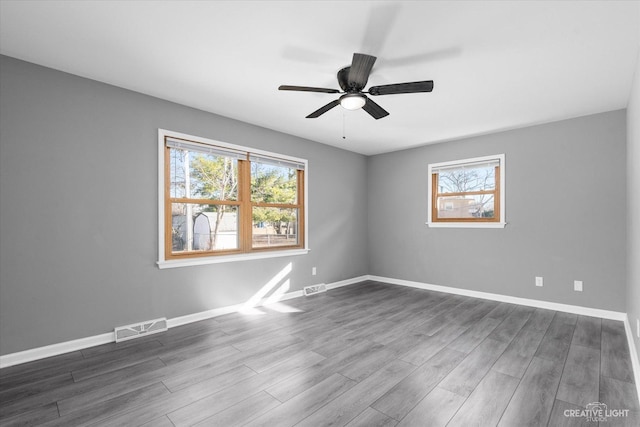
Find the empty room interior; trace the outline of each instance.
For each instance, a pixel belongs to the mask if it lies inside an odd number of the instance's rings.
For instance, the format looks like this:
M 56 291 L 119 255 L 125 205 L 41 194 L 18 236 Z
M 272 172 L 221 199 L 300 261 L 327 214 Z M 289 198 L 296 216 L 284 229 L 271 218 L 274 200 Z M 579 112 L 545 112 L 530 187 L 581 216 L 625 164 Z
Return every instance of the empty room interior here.
M 639 426 L 640 418 L 640 1 L 15 1 L 0 0 L 0 426 L 42 426 Z

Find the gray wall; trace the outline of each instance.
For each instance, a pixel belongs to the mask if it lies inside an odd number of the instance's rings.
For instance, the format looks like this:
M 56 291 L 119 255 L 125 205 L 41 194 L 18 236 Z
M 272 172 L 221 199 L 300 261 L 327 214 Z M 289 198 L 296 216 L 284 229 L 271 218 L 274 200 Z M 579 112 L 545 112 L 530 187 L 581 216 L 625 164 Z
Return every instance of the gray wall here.
M 369 272 L 374 275 L 500 294 L 625 312 L 626 264 L 626 154 L 625 110 L 569 120 L 370 157 L 368 170 L 369 244 Z M 506 229 L 460 229 L 428 228 L 425 224 L 427 217 L 427 164 L 432 163 L 500 153 L 506 154 Z M 583 280 L 583 293 L 573 292 L 573 280 Z M 534 287 L 534 276 L 544 276 L 544 288 Z
M 171 318 L 244 302 L 287 264 L 292 261 L 291 291 L 319 282 L 329 283 L 366 274 L 368 268 L 366 246 L 366 157 L 125 90 L 6 57 L 0 57 L 0 260 L 0 355 L 112 331 L 115 326 L 164 316 Z M 161 128 L 309 159 L 309 255 L 163 270 L 157 269 L 157 128 Z M 318 276 L 311 276 L 311 267 L 317 266 Z
M 112 331 L 115 326 L 162 316 L 171 318 L 246 301 L 285 265 L 292 261 L 291 291 L 316 282 L 331 282 L 369 274 L 624 312 L 640 316 L 640 237 L 637 217 L 640 175 L 631 167 L 639 162 L 638 80 L 629 113 L 629 190 L 626 186 L 625 111 L 619 111 L 365 158 L 363 156 L 6 57 L 0 56 L 0 327 L 0 355 Z M 157 269 L 157 132 L 158 127 L 310 159 L 309 186 L 310 254 L 302 256 L 163 270 Z M 430 229 L 426 227 L 427 163 L 505 152 L 507 164 L 507 227 L 503 229 Z M 573 279 L 584 280 L 584 293 L 572 292 Z M 545 276 L 545 287 L 534 287 L 535 275 Z M 626 250 L 627 218 L 631 236 Z M 310 276 L 312 266 L 318 267 L 318 276 Z M 629 216 L 623 209 L 629 196 Z
M 636 353 L 640 355 L 640 339 L 637 335 L 636 323 L 640 317 L 640 50 L 639 50 L 633 86 L 627 111 L 627 213 L 628 234 L 627 247 L 627 260 L 628 268 L 627 283 L 626 310 L 635 341 Z M 636 381 L 640 377 L 640 373 L 636 373 Z

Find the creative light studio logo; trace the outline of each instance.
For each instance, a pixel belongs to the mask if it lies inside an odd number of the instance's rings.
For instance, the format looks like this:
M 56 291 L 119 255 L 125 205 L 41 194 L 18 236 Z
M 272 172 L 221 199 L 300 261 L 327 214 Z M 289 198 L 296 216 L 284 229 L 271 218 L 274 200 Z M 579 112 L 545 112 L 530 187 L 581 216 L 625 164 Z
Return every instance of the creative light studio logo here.
M 609 409 L 605 403 L 597 402 L 586 404 L 586 409 L 568 409 L 564 411 L 564 417 L 574 417 L 585 418 L 587 422 L 606 422 L 609 418 L 627 417 L 630 409 Z

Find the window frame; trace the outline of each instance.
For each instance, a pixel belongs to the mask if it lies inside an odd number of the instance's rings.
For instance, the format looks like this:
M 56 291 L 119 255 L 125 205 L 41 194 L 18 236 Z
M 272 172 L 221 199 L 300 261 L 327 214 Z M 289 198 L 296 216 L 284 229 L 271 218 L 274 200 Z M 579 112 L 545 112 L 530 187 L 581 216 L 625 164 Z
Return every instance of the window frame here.
M 158 129 L 158 233 L 159 239 L 157 264 L 159 268 L 167 268 L 219 263 L 247 260 L 299 255 L 308 253 L 308 193 L 308 160 L 214 140 L 162 129 Z M 212 146 L 212 148 L 246 153 L 246 160 L 238 159 L 238 179 L 245 182 L 244 188 L 238 188 L 237 201 L 218 201 L 212 204 L 232 204 L 238 206 L 238 212 L 248 211 L 249 215 L 240 213 L 238 217 L 238 249 L 229 249 L 201 252 L 194 251 L 182 254 L 172 254 L 171 221 L 165 214 L 171 211 L 172 199 L 170 189 L 169 148 L 166 143 L 167 139 L 182 140 L 198 144 Z M 251 200 L 251 169 L 250 156 L 270 158 L 300 165 L 303 170 L 297 169 L 297 203 L 285 206 L 298 209 L 297 245 L 253 248 L 252 239 L 252 211 L 257 204 Z
M 435 228 L 503 228 L 506 226 L 505 179 L 506 175 L 505 154 L 500 154 L 478 157 L 429 164 L 427 169 L 428 173 L 427 226 Z M 466 218 L 460 219 L 456 218 L 438 219 L 434 219 L 436 198 L 438 196 L 436 185 L 437 176 L 434 170 L 485 162 L 493 162 L 497 161 L 499 165 L 498 167 L 495 186 L 494 206 L 497 207 L 498 214 L 495 218 L 480 218 L 472 219 Z

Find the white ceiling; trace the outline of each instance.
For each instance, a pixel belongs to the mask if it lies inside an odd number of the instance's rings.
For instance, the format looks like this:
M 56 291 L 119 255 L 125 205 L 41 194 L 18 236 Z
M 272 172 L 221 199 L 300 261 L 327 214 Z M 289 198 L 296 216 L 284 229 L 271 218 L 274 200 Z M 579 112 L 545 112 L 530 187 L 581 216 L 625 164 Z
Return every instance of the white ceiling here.
M 640 39 L 640 3 L 636 1 L 433 1 L 415 2 L 343 1 L 1 1 L 0 6 L 0 53 L 257 125 L 368 155 L 623 108 L 627 106 Z M 378 56 L 368 86 L 434 79 L 434 92 L 380 96 L 373 99 L 391 114 L 376 121 L 363 111 L 347 111 L 338 106 L 315 120 L 304 117 L 334 99 L 337 95 L 276 90 L 282 84 L 337 88 L 336 71 L 350 64 L 354 51 Z

